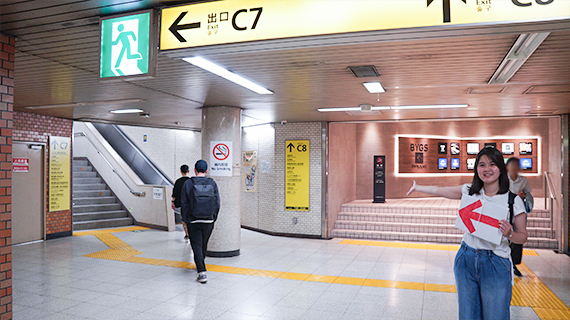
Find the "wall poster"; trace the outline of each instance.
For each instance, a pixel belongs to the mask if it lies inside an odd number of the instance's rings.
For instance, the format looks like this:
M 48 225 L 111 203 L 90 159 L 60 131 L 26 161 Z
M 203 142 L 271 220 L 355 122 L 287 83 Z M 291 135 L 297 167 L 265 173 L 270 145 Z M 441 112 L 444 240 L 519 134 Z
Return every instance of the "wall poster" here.
M 242 154 L 242 187 L 243 191 L 248 192 L 257 192 L 257 151 L 243 151 Z
M 69 210 L 70 208 L 70 177 L 71 149 L 71 138 L 67 137 L 62 137 L 50 136 L 49 141 L 49 212 Z
M 285 143 L 285 165 L 286 169 L 285 176 L 285 210 L 290 211 L 309 211 L 310 196 L 309 195 L 310 173 L 310 163 L 309 140 L 287 140 Z

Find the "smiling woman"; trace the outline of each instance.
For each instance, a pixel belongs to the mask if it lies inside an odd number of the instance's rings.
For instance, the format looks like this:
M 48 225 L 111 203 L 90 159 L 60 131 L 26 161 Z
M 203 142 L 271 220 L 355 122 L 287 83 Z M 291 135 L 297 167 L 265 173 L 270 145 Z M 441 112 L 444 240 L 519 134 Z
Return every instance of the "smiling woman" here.
M 467 228 L 468 232 L 464 234 L 461 247 L 455 258 L 454 270 L 458 295 L 460 319 L 510 319 L 510 303 L 512 295 L 513 268 L 510 256 L 510 242 L 522 244 L 526 242 L 527 236 L 525 215 L 524 204 L 521 198 L 509 192 L 509 182 L 502 154 L 496 148 L 486 147 L 478 153 L 475 162 L 475 170 L 472 183 L 453 187 L 421 186 L 414 182 L 407 195 L 417 191 L 423 193 L 455 199 L 461 199 L 461 211 L 469 208 L 481 221 L 483 216 L 488 220 L 493 219 L 496 223 L 491 232 L 498 233 L 501 241 L 494 243 L 483 239 L 480 233 L 476 234 L 475 228 Z M 466 223 L 462 213 L 455 226 L 468 225 L 472 226 L 471 217 L 467 217 Z M 497 209 L 510 220 L 503 219 L 499 221 L 491 217 Z M 473 208 L 482 208 L 475 214 Z

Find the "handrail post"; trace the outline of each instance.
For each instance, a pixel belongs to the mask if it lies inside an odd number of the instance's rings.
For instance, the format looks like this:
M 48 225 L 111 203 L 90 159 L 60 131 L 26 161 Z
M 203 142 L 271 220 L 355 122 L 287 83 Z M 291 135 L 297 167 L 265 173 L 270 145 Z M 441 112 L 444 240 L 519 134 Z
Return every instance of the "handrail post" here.
M 555 237 L 553 232 L 554 230 L 554 225 L 553 227 L 554 222 L 553 213 L 552 207 L 553 209 L 553 203 L 554 199 L 552 198 L 550 198 L 550 208 L 551 206 L 550 213 L 550 218 L 551 222 L 550 226 L 551 234 L 551 239 L 554 239 Z
M 545 172 L 544 175 L 544 201 L 545 211 L 547 208 L 547 204 L 548 192 L 547 194 L 548 183 L 547 172 Z

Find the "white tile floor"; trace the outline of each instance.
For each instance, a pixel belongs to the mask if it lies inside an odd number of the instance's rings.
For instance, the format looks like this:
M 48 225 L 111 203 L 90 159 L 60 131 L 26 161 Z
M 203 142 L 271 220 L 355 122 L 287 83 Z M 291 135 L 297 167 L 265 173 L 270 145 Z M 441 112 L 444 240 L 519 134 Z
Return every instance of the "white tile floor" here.
M 210 272 L 208 284 L 200 285 L 194 280 L 195 272 L 191 270 L 87 258 L 82 255 L 108 249 L 103 243 L 93 236 L 65 238 L 13 248 L 13 269 L 14 319 L 161 319 L 328 319 L 457 319 L 456 294 L 448 293 L 309 282 Z M 446 251 L 358 246 L 339 244 L 340 238 L 329 241 L 275 237 L 242 230 L 242 255 L 234 258 L 207 259 L 207 263 L 248 268 L 339 276 L 447 284 L 454 284 L 452 265 L 455 252 Z M 191 260 L 191 250 L 179 231 L 171 233 L 151 230 L 142 232 L 123 232 L 115 235 L 143 253 L 141 257 L 186 261 Z M 524 261 L 566 304 L 570 306 L 570 257 L 538 249 L 539 257 L 525 256 Z M 531 308 L 512 307 L 512 319 L 539 319 Z

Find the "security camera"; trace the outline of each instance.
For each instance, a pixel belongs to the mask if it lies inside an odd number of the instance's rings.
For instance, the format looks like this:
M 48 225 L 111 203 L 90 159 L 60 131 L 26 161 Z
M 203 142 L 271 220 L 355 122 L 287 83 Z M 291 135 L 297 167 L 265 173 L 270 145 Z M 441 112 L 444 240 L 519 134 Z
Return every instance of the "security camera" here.
M 287 124 L 287 120 L 282 120 L 280 123 L 283 125 Z

